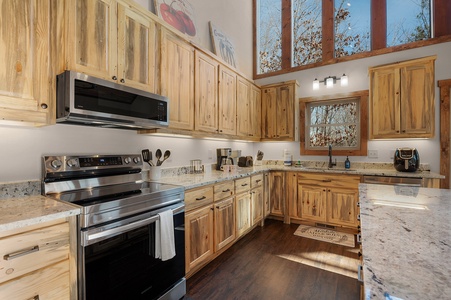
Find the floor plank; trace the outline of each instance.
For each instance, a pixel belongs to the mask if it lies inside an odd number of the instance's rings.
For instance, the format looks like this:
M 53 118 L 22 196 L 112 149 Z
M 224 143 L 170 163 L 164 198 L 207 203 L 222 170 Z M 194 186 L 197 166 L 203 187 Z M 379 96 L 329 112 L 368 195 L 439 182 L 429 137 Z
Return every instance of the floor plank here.
M 357 280 L 358 249 L 346 247 L 293 235 L 298 226 L 294 224 L 289 225 L 273 220 L 267 220 L 264 227 L 258 227 L 193 276 L 187 280 L 187 298 L 192 300 L 213 299 L 330 299 L 345 300 L 359 299 L 360 284 Z

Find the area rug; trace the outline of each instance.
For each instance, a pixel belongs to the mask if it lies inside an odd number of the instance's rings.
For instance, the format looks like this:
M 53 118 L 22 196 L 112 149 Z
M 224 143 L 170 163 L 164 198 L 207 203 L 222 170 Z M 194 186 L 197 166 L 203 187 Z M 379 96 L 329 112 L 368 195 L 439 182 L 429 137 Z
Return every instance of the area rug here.
M 332 243 L 349 247 L 355 247 L 355 239 L 353 234 L 339 232 L 329 229 L 314 227 L 304 225 L 300 225 L 294 233 L 294 235 Z

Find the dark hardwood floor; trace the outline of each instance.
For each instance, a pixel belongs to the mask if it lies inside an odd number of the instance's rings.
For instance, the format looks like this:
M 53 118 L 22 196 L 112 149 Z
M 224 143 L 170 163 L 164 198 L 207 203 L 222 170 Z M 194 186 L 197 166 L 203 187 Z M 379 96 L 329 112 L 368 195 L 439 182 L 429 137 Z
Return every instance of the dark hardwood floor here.
M 208 299 L 342 299 L 350 300 L 360 298 L 360 284 L 357 279 L 358 249 L 318 241 L 297 236 L 293 234 L 299 225 L 293 224 L 289 225 L 273 220 L 265 220 L 265 227 L 258 227 L 197 273 L 187 280 L 187 299 L 197 300 Z

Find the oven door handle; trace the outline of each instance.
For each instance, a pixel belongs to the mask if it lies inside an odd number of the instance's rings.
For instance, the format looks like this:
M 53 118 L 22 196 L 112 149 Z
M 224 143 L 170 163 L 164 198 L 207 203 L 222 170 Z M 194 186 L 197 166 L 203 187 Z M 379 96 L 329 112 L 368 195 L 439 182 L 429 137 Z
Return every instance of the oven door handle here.
M 159 214 L 154 215 L 154 216 L 141 220 L 117 227 L 94 233 L 90 234 L 89 230 L 85 232 L 82 232 L 82 246 L 87 246 L 93 243 L 103 239 L 106 237 L 111 237 L 115 235 L 130 231 L 135 229 L 155 222 L 159 219 Z M 172 210 L 173 214 L 176 214 L 184 210 L 184 205 L 183 205 Z

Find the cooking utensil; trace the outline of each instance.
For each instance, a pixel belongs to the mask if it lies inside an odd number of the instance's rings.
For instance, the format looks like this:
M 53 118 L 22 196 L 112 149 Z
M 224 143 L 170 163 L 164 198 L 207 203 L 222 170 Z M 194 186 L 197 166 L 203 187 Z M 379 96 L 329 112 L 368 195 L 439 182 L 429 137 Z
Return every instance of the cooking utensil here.
M 161 166 L 163 162 L 169 158 L 171 154 L 172 153 L 168 150 L 167 149 L 164 153 L 163 159 L 159 164 L 159 166 Z
M 142 150 L 142 153 L 143 161 L 149 164 L 149 166 L 153 166 L 153 163 L 151 161 L 152 157 L 152 153 L 147 149 L 143 149 L 145 150 Z
M 162 151 L 159 149 L 156 150 L 156 155 L 155 153 L 157 160 L 156 166 L 160 166 L 161 164 L 161 163 L 160 159 L 162 155 Z

